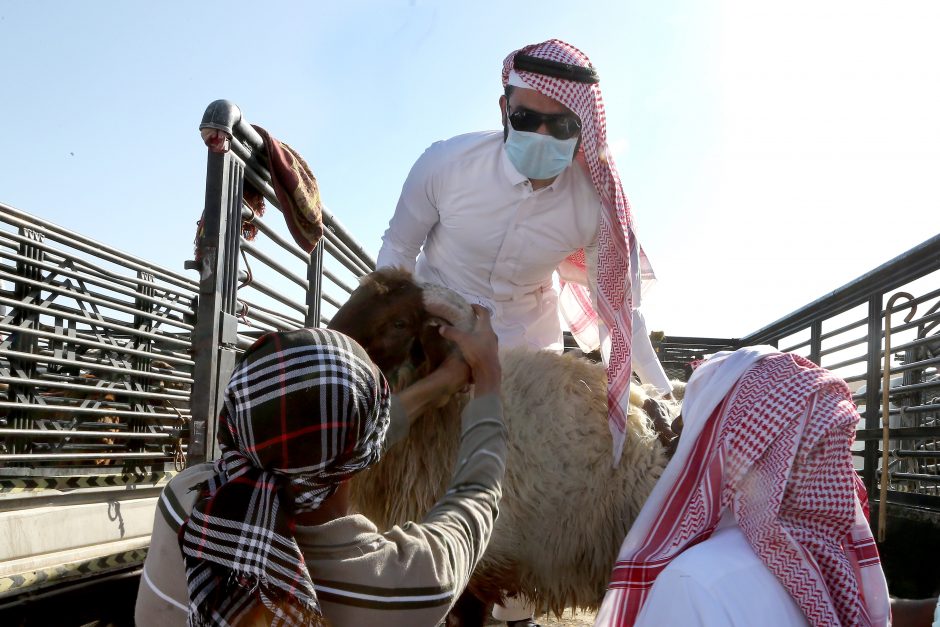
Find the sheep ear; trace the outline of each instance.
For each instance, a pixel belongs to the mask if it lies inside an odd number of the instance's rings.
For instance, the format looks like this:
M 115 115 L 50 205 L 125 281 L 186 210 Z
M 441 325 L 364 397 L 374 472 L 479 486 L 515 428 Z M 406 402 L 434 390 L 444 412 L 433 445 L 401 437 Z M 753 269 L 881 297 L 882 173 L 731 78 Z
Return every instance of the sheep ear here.
M 428 313 L 444 320 L 450 325 L 467 332 L 473 331 L 475 316 L 471 307 L 461 295 L 447 288 L 429 283 L 421 283 L 423 304 Z

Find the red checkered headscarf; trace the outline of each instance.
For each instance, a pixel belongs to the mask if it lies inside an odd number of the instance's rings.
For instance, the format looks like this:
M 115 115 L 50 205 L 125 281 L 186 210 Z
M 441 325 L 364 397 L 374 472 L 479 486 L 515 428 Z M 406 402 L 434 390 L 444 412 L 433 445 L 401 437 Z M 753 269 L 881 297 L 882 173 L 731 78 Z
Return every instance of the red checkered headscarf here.
M 588 69 L 593 67 L 586 54 L 569 44 L 556 38 L 512 52 L 505 60 L 502 72 L 503 86 L 508 83 L 510 72 L 514 70 L 527 85 L 566 106 L 581 119 L 581 148 L 576 159 L 592 181 L 603 207 L 598 233 L 598 271 L 596 285 L 591 286 L 597 301 L 598 311 L 594 310 L 589 291 L 582 285 L 561 280 L 560 310 L 570 330 L 583 349 L 594 350 L 602 345 L 607 368 L 610 429 L 614 440 L 614 464 L 619 461 L 624 441 L 632 371 L 631 350 L 633 309 L 639 304 L 634 298 L 639 286 L 634 286 L 631 264 L 631 248 L 640 260 L 643 280 L 655 278 L 636 241 L 631 211 L 616 168 L 607 146 L 605 109 L 599 85 L 575 81 L 516 68 L 514 63 L 517 53 Z M 581 249 L 565 260 L 566 273 L 580 274 L 588 282 L 585 253 Z M 598 313 L 604 330 L 598 333 Z M 609 340 L 609 358 L 605 342 Z
M 794 599 L 811 625 L 819 627 L 886 625 L 888 618 L 887 590 L 876 547 L 862 505 L 868 498 L 853 465 L 850 449 L 859 417 L 845 381 L 801 357 L 757 348 L 743 349 L 702 364 L 689 381 L 683 406 L 684 426 L 676 452 L 624 541 L 596 625 L 620 627 L 634 625 L 657 577 L 679 553 L 712 535 L 724 510 L 730 510 L 753 551 Z
M 218 435 L 222 456 L 215 464 L 216 474 L 202 487 L 191 515 L 181 527 L 179 539 L 186 569 L 190 601 L 190 625 L 234 625 L 260 611 L 269 625 L 322 625 L 322 617 L 312 581 L 293 533 L 295 514 L 316 510 L 349 477 L 379 460 L 389 421 L 389 390 L 385 380 L 361 346 L 341 333 L 317 328 L 267 334 L 250 347 L 236 368 L 225 390 L 225 405 L 220 417 Z

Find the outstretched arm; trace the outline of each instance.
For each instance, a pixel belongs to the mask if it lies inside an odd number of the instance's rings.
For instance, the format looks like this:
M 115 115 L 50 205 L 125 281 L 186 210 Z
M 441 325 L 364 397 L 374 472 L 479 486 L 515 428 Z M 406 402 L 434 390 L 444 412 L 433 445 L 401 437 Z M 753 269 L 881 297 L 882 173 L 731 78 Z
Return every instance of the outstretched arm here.
M 392 446 L 406 437 L 414 420 L 425 412 L 442 406 L 457 393 L 466 387 L 470 379 L 470 369 L 460 354 L 454 353 L 445 360 L 437 369 L 398 393 L 392 396 L 391 420 L 385 443 L 386 448 Z
M 426 547 L 439 581 L 446 586 L 452 596 L 448 600 L 453 603 L 466 586 L 489 541 L 493 529 L 505 466 L 507 443 L 499 396 L 501 373 L 497 352 L 497 338 L 490 325 L 488 312 L 483 307 L 473 306 L 478 318 L 473 332 L 465 333 L 450 327 L 442 327 L 442 335 L 457 344 L 471 370 L 474 383 L 474 398 L 463 411 L 460 447 L 454 472 L 446 493 L 419 524 L 410 523 L 387 532 L 385 537 L 404 546 L 412 546 L 415 540 Z

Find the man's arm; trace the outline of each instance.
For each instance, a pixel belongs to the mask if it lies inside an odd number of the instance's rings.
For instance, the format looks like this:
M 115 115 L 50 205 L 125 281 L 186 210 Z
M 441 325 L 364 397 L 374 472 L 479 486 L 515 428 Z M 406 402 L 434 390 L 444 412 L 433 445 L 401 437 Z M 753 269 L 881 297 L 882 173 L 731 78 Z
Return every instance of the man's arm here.
M 470 379 L 470 369 L 460 354 L 454 353 L 446 359 L 444 363 L 427 376 L 417 381 L 397 394 L 392 395 L 390 424 L 386 437 L 385 448 L 387 449 L 407 437 L 412 422 L 425 412 L 442 406 L 468 384 Z
M 376 264 L 378 268 L 394 266 L 401 267 L 410 272 L 414 271 L 416 258 L 429 232 L 439 220 L 436 183 L 434 175 L 436 163 L 434 145 L 418 159 L 412 168 L 404 184 L 395 212 L 383 237 Z
M 473 306 L 478 317 L 476 327 L 472 333 L 465 333 L 450 327 L 442 327 L 442 335 L 457 344 L 471 370 L 474 383 L 474 398 L 463 411 L 461 437 L 456 467 L 446 494 L 434 506 L 419 525 L 409 524 L 385 534 L 387 538 L 409 544 L 405 537 L 418 538 L 429 547 L 438 576 L 453 592 L 452 603 L 466 586 L 473 571 L 488 543 L 498 511 L 497 503 L 501 495 L 501 482 L 504 474 L 507 445 L 499 396 L 501 372 L 497 351 L 497 338 L 490 325 L 488 312 L 483 307 Z

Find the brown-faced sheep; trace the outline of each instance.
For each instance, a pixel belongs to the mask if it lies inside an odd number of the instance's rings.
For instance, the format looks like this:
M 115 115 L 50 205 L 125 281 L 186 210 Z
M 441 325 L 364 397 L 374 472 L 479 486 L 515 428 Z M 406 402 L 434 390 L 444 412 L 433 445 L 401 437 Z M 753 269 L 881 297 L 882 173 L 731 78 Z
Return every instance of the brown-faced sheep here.
M 509 436 L 509 450 L 499 515 L 489 545 L 467 589 L 484 602 L 497 602 L 505 592 L 521 594 L 558 613 L 565 607 L 595 608 L 602 599 L 621 541 L 667 463 L 664 450 L 641 407 L 647 397 L 637 385 L 632 390 L 627 439 L 619 466 L 612 468 L 606 393 L 606 374 L 603 366 L 574 356 L 517 349 L 502 352 L 504 418 Z M 359 340 L 397 389 L 422 375 L 442 360 L 447 351 L 437 330 L 435 314 L 458 326 L 454 318 L 473 316 L 466 302 L 442 310 L 427 297 L 441 288 L 417 285 L 405 271 L 383 269 L 367 277 L 337 313 L 329 326 Z M 448 406 L 417 418 L 406 440 L 391 447 L 377 465 L 354 478 L 353 497 L 358 508 L 381 527 L 421 519 L 447 488 L 458 448 L 460 410 L 466 398 L 455 398 Z

